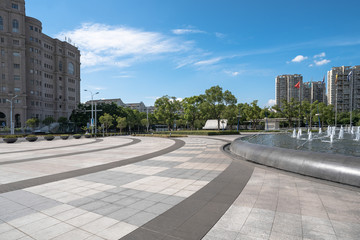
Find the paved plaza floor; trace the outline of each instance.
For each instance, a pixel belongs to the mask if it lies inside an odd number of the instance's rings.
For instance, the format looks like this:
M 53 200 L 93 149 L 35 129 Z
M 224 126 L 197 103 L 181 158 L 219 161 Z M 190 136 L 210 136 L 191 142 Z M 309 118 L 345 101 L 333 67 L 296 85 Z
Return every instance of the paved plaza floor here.
M 78 240 L 113 239 L 147 240 L 158 239 L 205 239 L 209 240 L 262 239 L 360 239 L 360 189 L 326 182 L 255 165 L 240 159 L 230 157 L 222 151 L 222 145 L 240 136 L 192 137 L 175 139 L 136 137 L 127 136 L 92 139 L 39 141 L 33 143 L 23 142 L 12 144 L 0 143 L 0 240 L 25 239 L 74 239 Z

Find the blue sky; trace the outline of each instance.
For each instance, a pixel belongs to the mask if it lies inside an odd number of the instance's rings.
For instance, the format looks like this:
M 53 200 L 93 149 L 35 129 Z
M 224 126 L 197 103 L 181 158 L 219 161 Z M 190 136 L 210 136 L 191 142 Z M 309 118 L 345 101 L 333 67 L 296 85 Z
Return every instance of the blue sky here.
M 26 15 L 37 18 L 43 22 L 43 33 L 63 40 L 67 36 L 78 46 L 82 53 L 81 94 L 83 102 L 89 100 L 90 96 L 84 89 L 100 92 L 98 98 L 120 98 L 125 102 L 143 102 L 147 105 L 153 105 L 156 98 L 166 95 L 182 98 L 201 94 L 211 86 L 218 85 L 230 91 L 237 97 L 239 102 L 250 102 L 257 99 L 262 107 L 270 104 L 275 97 L 275 76 L 283 74 L 302 74 L 305 81 L 320 81 L 331 67 L 360 65 L 360 32 L 357 28 L 360 24 L 360 1 L 356 0 L 311 0 L 255 0 L 249 1 L 233 0 L 75 0 L 50 1 L 46 0 L 26 0 Z

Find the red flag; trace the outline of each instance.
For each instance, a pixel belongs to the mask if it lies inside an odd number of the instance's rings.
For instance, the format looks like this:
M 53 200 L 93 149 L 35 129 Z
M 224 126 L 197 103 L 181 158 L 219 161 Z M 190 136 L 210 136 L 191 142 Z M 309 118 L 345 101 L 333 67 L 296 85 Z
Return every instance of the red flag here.
M 298 88 L 299 90 L 300 86 L 300 80 L 295 86 L 295 88 Z

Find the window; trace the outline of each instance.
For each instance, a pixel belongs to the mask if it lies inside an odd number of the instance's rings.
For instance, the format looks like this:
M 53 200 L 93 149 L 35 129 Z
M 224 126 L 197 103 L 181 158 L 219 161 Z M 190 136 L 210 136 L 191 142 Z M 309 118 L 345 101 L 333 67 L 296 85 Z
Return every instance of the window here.
M 29 30 L 33 30 L 33 26 L 28 27 L 31 29 Z
M 3 30 L 3 19 L 1 15 L 0 18 L 0 30 Z
M 18 57 L 20 57 L 20 52 L 13 52 L 13 56 Z
M 19 81 L 20 79 L 20 75 L 14 75 L 14 81 Z
M 0 39 L 1 44 L 2 43 L 4 43 L 4 38 L 2 36 Z
M 63 65 L 61 60 L 59 63 L 59 71 L 62 72 L 63 70 Z
M 74 70 L 74 64 L 73 63 L 69 63 L 68 66 L 68 72 L 70 75 L 74 75 L 75 71 Z
M 19 9 L 19 5 L 14 3 L 12 3 L 12 7 L 13 9 L 17 9 L 18 10 Z
M 14 19 L 12 23 L 13 28 L 12 31 L 13 32 L 14 32 L 18 33 L 19 31 L 19 24 L 18 20 Z
M 14 69 L 20 69 L 20 64 L 14 64 Z
M 14 92 L 20 92 L 20 88 L 14 88 Z
M 20 45 L 20 41 L 18 40 L 13 40 L 13 45 Z

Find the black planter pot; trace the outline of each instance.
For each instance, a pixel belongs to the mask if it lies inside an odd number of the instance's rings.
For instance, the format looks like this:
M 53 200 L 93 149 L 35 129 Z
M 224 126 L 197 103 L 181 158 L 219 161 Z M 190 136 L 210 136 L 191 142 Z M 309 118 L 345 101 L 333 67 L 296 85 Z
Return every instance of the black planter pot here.
M 11 143 L 15 143 L 17 140 L 17 138 L 3 138 L 3 141 L 10 144 Z
M 61 139 L 66 140 L 70 137 L 68 136 L 60 136 Z
M 78 139 L 82 138 L 81 137 L 81 135 L 73 135 L 73 138 Z
M 85 134 L 85 136 L 84 134 L 85 138 L 89 138 L 93 137 L 89 134 Z
M 51 141 L 56 137 L 52 136 L 45 136 L 44 139 L 48 141 Z
M 26 137 L 25 139 L 29 142 L 34 142 L 39 138 L 37 137 Z

